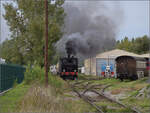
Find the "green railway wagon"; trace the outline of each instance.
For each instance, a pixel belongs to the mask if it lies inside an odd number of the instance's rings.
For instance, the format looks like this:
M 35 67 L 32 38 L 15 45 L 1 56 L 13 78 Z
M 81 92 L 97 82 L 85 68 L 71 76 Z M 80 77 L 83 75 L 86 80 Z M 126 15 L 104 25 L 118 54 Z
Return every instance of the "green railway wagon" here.
M 24 67 L 19 65 L 5 64 L 0 64 L 0 92 L 2 92 L 8 89 L 13 87 L 14 81 L 17 80 L 17 83 L 21 83 L 23 81 L 24 77 L 25 68 Z

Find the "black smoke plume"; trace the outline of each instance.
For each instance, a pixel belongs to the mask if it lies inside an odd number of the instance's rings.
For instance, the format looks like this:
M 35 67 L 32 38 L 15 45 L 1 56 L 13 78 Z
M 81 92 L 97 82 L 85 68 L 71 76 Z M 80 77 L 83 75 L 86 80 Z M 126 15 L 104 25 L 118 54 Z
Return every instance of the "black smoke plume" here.
M 83 2 L 79 1 L 77 2 L 73 2 L 65 3 L 64 7 L 67 15 L 65 21 L 65 34 L 61 40 L 56 44 L 57 50 L 63 55 L 69 51 L 71 50 L 74 55 L 85 57 L 89 57 L 94 56 L 98 53 L 102 52 L 102 51 L 111 49 L 114 47 L 115 43 L 115 39 L 118 31 L 118 26 L 119 28 L 121 21 L 122 23 L 122 11 L 120 8 L 118 3 L 116 3 L 117 8 L 111 8 L 111 9 L 106 6 L 104 2 Z

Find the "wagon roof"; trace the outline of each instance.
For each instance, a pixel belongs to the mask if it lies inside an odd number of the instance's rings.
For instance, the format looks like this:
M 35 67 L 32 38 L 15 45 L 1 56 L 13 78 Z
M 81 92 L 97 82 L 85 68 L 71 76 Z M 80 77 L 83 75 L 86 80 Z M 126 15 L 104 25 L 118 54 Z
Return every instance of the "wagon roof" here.
M 143 56 L 130 52 L 124 51 L 126 50 L 115 49 L 113 50 L 101 53 L 96 55 L 96 58 L 109 58 L 107 57 L 112 58 L 116 58 L 120 56 L 126 56 L 139 57 L 143 57 Z
M 128 58 L 126 57 L 130 58 L 134 58 L 132 59 L 140 61 L 144 61 L 147 60 L 143 57 L 139 57 L 131 56 L 122 55 L 124 56 L 120 56 L 116 58 L 116 60 L 120 59 L 121 57 L 125 57 Z

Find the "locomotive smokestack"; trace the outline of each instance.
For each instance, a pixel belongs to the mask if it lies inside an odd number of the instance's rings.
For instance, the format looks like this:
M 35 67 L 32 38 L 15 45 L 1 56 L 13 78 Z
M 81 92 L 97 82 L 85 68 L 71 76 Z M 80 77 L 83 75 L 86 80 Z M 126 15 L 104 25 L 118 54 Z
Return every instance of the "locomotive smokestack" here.
M 74 47 L 75 49 L 74 45 L 75 46 L 73 41 L 69 40 L 71 41 L 67 41 L 66 44 L 66 52 L 68 56 L 69 59 L 71 56 L 71 55 L 75 55 L 76 53 Z

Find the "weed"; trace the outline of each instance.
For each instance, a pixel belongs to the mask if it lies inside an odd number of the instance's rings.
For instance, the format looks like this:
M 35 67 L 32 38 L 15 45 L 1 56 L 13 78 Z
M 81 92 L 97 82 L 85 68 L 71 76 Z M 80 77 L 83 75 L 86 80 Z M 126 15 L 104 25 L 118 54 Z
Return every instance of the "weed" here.
M 88 104 L 85 103 L 81 100 L 79 100 L 75 101 L 66 99 L 62 96 L 60 95 L 56 96 L 55 93 L 55 88 L 54 88 L 49 85 L 48 88 L 46 88 L 42 86 L 36 86 L 32 88 L 28 91 L 27 96 L 26 94 L 23 100 L 22 100 L 19 112 L 38 112 L 38 113 L 42 112 L 46 112 L 53 113 L 53 112 L 58 113 L 65 113 L 76 112 L 80 113 L 81 112 L 85 112 L 91 108 Z
M 44 80 L 44 69 L 39 66 L 35 64 L 34 66 L 31 66 L 29 63 L 26 68 L 25 76 L 24 80 L 25 84 L 29 84 L 37 80 L 40 80 L 42 83 Z
M 13 85 L 13 87 L 16 87 L 18 85 L 17 80 L 18 79 L 15 79 Z
M 0 113 L 8 112 L 12 112 L 16 110 L 18 105 L 18 104 L 26 93 L 26 92 L 29 88 L 30 87 L 29 85 L 25 85 L 22 83 L 18 85 L 6 93 L 4 94 L 6 95 L 0 96 Z

